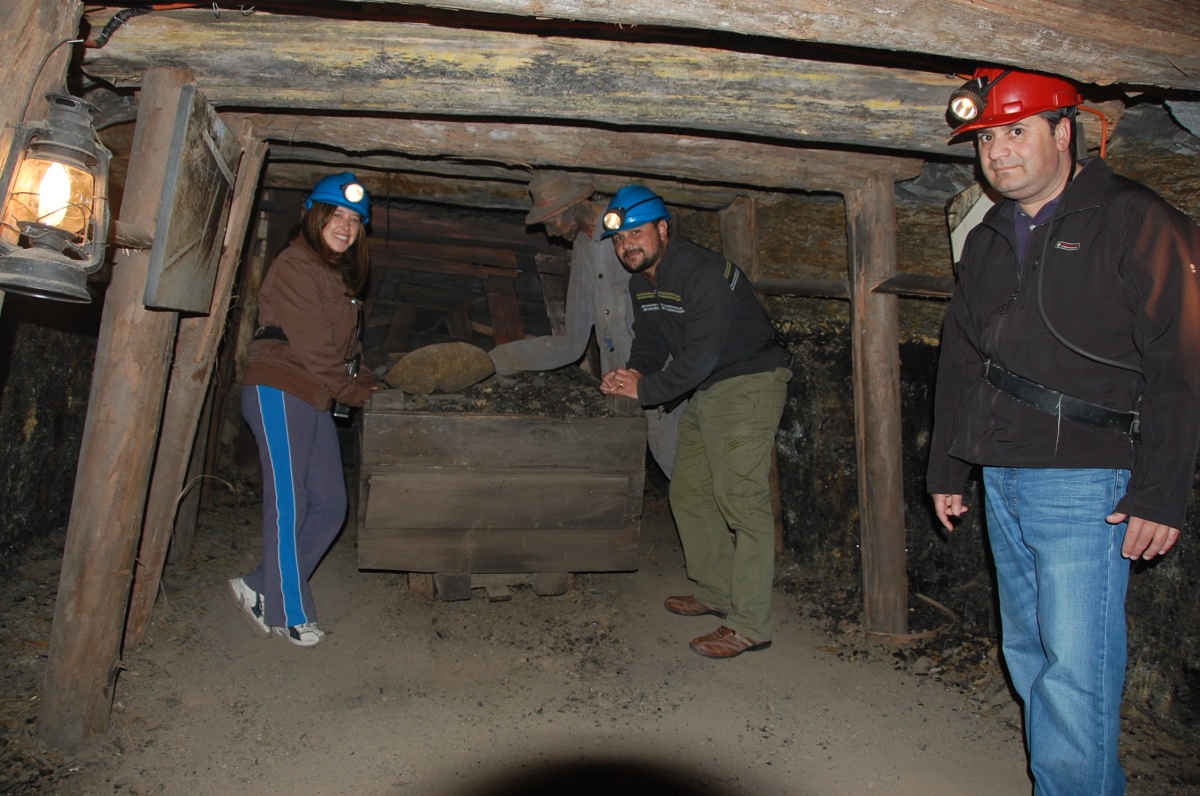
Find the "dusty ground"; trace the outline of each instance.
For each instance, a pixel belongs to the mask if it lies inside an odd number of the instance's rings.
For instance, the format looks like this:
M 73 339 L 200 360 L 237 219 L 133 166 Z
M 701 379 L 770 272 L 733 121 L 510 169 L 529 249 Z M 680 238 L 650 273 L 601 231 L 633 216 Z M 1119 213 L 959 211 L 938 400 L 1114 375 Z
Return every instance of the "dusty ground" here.
M 326 642 L 307 650 L 255 633 L 230 599 L 225 580 L 252 567 L 259 550 L 257 491 L 245 480 L 210 490 L 189 563 L 169 570 L 149 641 L 127 653 L 109 733 L 71 756 L 37 747 L 37 686 L 45 665 L 62 536 L 53 534 L 1 588 L 0 620 L 3 744 L 0 748 L 0 792 L 26 794 L 379 794 L 652 793 L 844 795 L 885 794 L 1029 794 L 1016 714 L 985 640 L 943 636 L 898 650 L 866 643 L 847 609 L 847 593 L 814 593 L 789 558 L 779 561 L 774 648 L 720 663 L 699 657 L 686 647 L 692 637 L 716 627 L 714 618 L 675 618 L 660 607 L 664 595 L 689 591 L 661 477 L 648 479 L 640 571 L 628 574 L 576 575 L 572 590 L 560 597 L 541 597 L 519 588 L 511 601 L 428 602 L 410 593 L 401 574 L 357 571 L 353 533 L 342 534 L 313 580 Z M 1194 748 L 1161 735 L 1135 716 L 1126 749 L 1135 796 L 1194 792 Z

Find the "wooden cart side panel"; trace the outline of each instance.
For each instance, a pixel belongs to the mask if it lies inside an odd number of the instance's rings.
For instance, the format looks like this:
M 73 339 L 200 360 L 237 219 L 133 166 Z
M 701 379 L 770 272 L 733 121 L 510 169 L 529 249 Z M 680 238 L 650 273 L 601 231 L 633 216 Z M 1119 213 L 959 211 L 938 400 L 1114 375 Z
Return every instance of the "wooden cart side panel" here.
M 644 417 L 616 418 L 609 417 L 558 419 L 502 415 L 480 415 L 437 413 L 372 413 L 364 418 L 362 467 L 368 472 L 376 466 L 391 464 L 417 464 L 428 467 L 462 467 L 486 463 L 504 467 L 571 468 L 606 471 L 631 471 L 643 468 L 646 433 Z
M 521 470 L 458 468 L 405 468 L 376 469 L 370 481 L 370 504 L 366 513 L 366 526 L 372 529 L 577 528 L 619 528 L 625 526 L 630 477 L 624 473 L 599 473 L 555 469 Z
M 638 567 L 640 521 L 621 529 L 409 529 L 402 531 L 359 528 L 358 565 L 360 570 L 466 573 L 635 571 Z

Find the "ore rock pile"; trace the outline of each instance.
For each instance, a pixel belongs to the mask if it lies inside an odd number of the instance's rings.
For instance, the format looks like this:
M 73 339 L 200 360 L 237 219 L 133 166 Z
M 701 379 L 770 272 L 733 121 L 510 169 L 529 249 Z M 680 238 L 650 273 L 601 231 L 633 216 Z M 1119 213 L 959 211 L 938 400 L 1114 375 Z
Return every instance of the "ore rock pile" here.
M 600 417 L 608 414 L 605 396 L 600 392 L 598 380 L 575 365 L 555 370 L 497 375 L 457 393 L 406 396 L 405 409 L 411 411 L 429 411 L 492 414 L 517 414 L 557 418 Z

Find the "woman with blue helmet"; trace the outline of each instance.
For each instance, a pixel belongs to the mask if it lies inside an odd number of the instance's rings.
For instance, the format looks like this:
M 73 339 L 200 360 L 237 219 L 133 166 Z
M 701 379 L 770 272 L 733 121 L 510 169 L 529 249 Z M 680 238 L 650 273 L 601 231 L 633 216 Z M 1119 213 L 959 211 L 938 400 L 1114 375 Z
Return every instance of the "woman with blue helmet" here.
M 235 598 L 262 634 L 274 632 L 299 646 L 311 646 L 322 640 L 308 580 L 344 523 L 347 504 L 337 432 L 330 410 L 333 405 L 360 406 L 379 386 L 369 371 L 359 369 L 360 294 L 369 276 L 369 255 L 362 229 L 369 221 L 369 196 L 353 173 L 343 172 L 320 180 L 307 198 L 299 233 L 273 261 L 259 291 L 258 323 L 242 388 L 242 411 L 257 441 L 263 470 L 263 557 L 255 571 L 229 582 Z

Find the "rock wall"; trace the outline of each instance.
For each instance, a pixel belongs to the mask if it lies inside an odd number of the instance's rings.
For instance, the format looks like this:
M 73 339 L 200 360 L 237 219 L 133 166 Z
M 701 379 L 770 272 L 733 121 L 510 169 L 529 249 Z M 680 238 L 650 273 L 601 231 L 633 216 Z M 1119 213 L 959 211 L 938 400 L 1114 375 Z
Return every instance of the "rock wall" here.
M 68 516 L 92 373 L 99 320 L 99 304 L 85 306 L 7 295 L 0 310 L 0 571 L 33 539 L 66 525 Z

